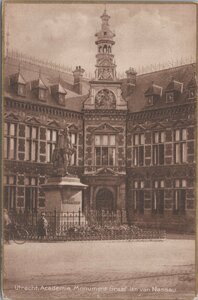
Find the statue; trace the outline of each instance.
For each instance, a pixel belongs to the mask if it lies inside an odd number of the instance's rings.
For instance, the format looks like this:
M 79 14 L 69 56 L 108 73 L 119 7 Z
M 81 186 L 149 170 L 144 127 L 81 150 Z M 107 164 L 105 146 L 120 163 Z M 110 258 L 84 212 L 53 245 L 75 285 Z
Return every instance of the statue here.
M 71 160 L 72 156 L 76 151 L 76 149 L 74 145 L 72 145 L 70 136 L 68 128 L 63 129 L 58 135 L 57 143 L 54 150 L 52 155 L 52 159 L 53 167 L 54 167 L 56 171 L 60 172 L 61 169 L 61 176 L 64 176 L 69 174 L 68 171 L 68 166 L 71 165 Z

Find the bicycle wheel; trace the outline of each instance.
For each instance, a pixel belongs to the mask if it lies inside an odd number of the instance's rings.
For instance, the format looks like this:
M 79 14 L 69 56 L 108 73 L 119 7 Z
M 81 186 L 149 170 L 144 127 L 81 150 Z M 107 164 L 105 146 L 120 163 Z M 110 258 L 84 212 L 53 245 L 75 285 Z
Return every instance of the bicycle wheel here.
M 18 244 L 24 244 L 26 241 L 28 236 L 28 232 L 25 229 L 21 228 L 17 228 L 13 233 L 13 237 L 12 237 L 14 242 Z

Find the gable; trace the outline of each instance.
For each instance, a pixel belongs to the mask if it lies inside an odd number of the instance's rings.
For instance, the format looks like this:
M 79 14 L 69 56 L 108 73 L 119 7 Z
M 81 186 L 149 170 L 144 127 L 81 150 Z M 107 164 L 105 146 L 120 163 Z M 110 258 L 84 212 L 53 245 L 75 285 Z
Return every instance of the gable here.
M 171 125 L 175 128 L 180 127 L 185 127 L 190 123 L 186 120 L 184 121 L 180 120 L 178 120 L 176 121 Z
M 115 128 L 107 123 L 103 123 L 105 124 L 102 124 L 92 130 L 93 133 L 117 133 L 120 131 L 116 128 Z
M 18 115 L 17 117 L 14 113 L 8 113 L 10 114 L 5 114 L 5 120 L 14 121 L 19 121 Z
M 78 127 L 76 125 L 72 124 L 71 123 L 68 127 L 70 131 L 78 131 Z
M 42 123 L 36 118 L 34 117 L 27 117 L 26 120 L 26 122 L 36 125 L 34 124 L 38 124 L 38 125 Z
M 157 130 L 165 130 L 166 129 L 166 125 L 165 127 L 162 123 L 157 123 L 155 124 L 150 127 L 150 129 Z
M 141 132 L 145 130 L 145 127 L 141 125 L 136 125 L 131 129 L 134 131 Z
M 117 173 L 110 168 L 104 167 L 105 168 L 101 168 L 97 170 L 94 174 L 95 175 L 108 176 L 109 175 L 110 176 L 115 175 L 119 175 Z
M 47 125 L 53 127 L 60 128 L 60 126 L 58 122 L 54 120 L 50 121 L 49 121 Z

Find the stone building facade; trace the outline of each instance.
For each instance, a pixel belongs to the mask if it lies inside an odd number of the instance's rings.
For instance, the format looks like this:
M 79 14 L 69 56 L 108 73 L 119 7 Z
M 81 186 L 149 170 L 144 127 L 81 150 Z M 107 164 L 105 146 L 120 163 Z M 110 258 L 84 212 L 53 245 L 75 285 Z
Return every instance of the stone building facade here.
M 82 181 L 88 185 L 88 189 L 83 193 L 83 210 L 106 210 L 115 211 L 119 209 L 126 209 L 127 221 L 131 224 L 143 224 L 150 227 L 193 231 L 195 220 L 195 182 L 196 88 L 195 65 L 191 64 L 139 75 L 131 67 L 126 73 L 126 78 L 121 80 L 117 78 L 113 49 L 115 35 L 110 28 L 108 15 L 105 10 L 101 17 L 102 21 L 101 30 L 96 33 L 96 43 L 97 49 L 95 78 L 90 81 L 83 78 L 84 69 L 78 66 L 72 74 L 41 66 L 31 64 L 26 61 L 7 56 L 5 60 L 4 105 L 4 204 L 9 210 L 28 211 L 33 212 L 45 209 L 45 198 L 41 186 L 52 171 L 51 157 L 56 142 L 58 131 L 69 125 L 72 143 L 76 145 L 77 151 L 72 158 L 72 163 L 69 169 L 70 173 L 75 174 L 80 177 Z

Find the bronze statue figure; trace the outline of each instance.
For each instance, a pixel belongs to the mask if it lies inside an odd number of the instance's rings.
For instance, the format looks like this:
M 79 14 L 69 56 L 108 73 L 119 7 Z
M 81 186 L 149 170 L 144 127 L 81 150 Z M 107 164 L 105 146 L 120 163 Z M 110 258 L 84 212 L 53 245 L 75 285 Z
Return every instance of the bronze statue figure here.
M 57 143 L 53 152 L 52 157 L 53 166 L 57 172 L 62 174 L 58 174 L 62 176 L 68 175 L 68 167 L 71 163 L 71 160 L 72 156 L 76 151 L 76 149 L 74 145 L 72 145 L 71 139 L 68 128 L 65 128 L 65 129 L 60 132 L 59 132 L 58 136 Z

